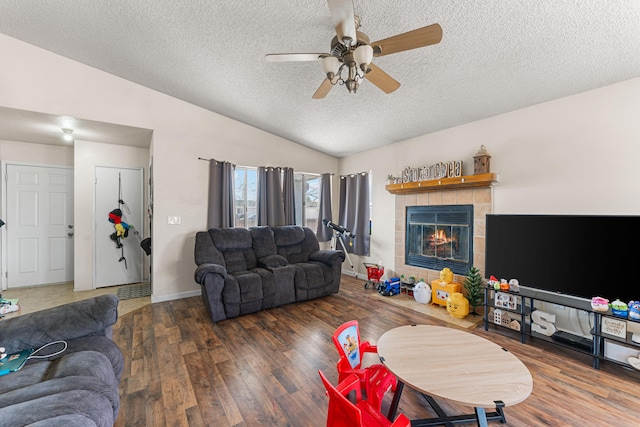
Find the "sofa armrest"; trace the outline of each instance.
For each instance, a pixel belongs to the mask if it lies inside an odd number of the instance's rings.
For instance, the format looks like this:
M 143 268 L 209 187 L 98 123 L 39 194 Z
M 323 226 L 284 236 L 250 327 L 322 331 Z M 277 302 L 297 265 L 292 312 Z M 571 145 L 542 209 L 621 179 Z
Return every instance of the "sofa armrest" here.
M 310 261 L 315 261 L 324 263 L 328 265 L 333 265 L 337 262 L 343 263 L 345 259 L 345 253 L 340 250 L 320 250 L 315 252 L 311 253 L 309 257 Z
M 118 315 L 118 298 L 112 294 L 108 294 L 39 311 L 0 321 L 0 346 L 5 347 L 8 354 L 31 348 L 37 348 L 52 341 L 65 340 L 65 341 L 87 336 L 101 335 L 110 337 L 112 325 L 116 323 Z
M 268 255 L 258 260 L 258 265 L 261 267 L 271 269 L 290 265 L 289 262 L 283 256 L 277 255 Z
M 226 278 L 227 274 L 226 268 L 218 264 L 205 263 L 198 266 L 195 271 L 194 276 L 195 281 L 200 284 L 203 284 L 205 276 L 210 273 L 215 273 L 220 275 L 223 279 Z

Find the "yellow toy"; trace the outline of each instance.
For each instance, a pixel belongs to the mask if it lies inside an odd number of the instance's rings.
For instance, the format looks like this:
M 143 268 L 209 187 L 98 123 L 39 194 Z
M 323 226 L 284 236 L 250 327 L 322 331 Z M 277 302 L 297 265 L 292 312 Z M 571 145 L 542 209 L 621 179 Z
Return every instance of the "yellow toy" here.
M 446 306 L 448 297 L 455 292 L 460 292 L 461 288 L 461 284 L 453 282 L 453 272 L 448 268 L 444 268 L 440 273 L 440 279 L 431 282 L 432 296 L 432 303 Z
M 458 292 L 453 292 L 451 296 L 447 298 L 447 311 L 453 316 L 457 318 L 462 318 L 466 317 L 469 313 L 469 304 L 468 299 L 464 297 L 462 293 Z

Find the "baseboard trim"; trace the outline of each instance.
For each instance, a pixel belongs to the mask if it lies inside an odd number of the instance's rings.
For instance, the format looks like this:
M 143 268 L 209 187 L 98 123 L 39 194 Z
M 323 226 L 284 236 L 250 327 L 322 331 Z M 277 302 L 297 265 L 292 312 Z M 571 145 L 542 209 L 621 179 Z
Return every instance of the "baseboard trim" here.
M 367 276 L 359 273 L 357 273 L 352 270 L 344 270 L 343 268 L 342 273 L 342 274 L 346 275 L 360 279 L 365 280 L 367 280 Z
M 201 291 L 199 288 L 198 290 L 190 291 L 174 294 L 158 296 L 152 294 L 151 299 L 151 303 L 157 303 L 186 298 L 197 296 L 201 296 Z

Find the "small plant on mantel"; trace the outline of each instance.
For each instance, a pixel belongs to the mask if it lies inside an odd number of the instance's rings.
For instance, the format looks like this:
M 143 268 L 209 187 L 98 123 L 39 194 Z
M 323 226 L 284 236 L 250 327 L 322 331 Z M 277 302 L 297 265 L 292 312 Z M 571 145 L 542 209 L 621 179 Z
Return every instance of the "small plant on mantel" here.
M 479 269 L 474 266 L 472 266 L 469 271 L 467 276 L 464 281 L 464 287 L 466 291 L 466 296 L 472 309 L 471 315 L 480 315 L 475 310 L 477 306 L 479 306 L 483 303 L 484 295 L 484 281 Z

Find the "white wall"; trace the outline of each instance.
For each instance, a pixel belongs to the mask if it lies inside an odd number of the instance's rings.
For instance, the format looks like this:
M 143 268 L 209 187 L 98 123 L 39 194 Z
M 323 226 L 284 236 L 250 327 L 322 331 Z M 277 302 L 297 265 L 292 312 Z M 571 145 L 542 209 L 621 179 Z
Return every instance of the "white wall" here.
M 74 162 L 73 150 L 73 146 L 60 146 L 12 141 L 0 140 L 0 160 L 9 161 L 25 162 L 42 165 L 73 166 Z
M 161 301 L 195 294 L 200 290 L 193 278 L 195 267 L 193 252 L 196 232 L 206 229 L 207 205 L 206 200 L 208 164 L 197 157 L 231 161 L 244 166 L 258 166 L 262 165 L 289 166 L 299 171 L 314 173 L 337 173 L 338 163 L 336 159 L 292 142 L 168 96 L 6 36 L 0 33 L 0 57 L 11 58 L 0 67 L 0 105 L 6 107 L 139 127 L 153 130 L 154 211 L 152 240 L 153 272 L 152 301 Z M 167 216 L 181 215 L 182 225 L 167 225 L 167 218 Z
M 450 160 L 461 160 L 465 161 L 464 174 L 473 174 L 473 157 L 481 145 L 485 145 L 491 157 L 491 170 L 499 175 L 499 182 L 493 187 L 494 213 L 521 213 L 640 214 L 640 187 L 637 176 L 637 170 L 640 159 L 640 78 L 531 107 L 361 153 L 340 160 L 340 174 L 346 174 L 370 168 L 373 172 L 373 226 L 371 263 L 383 260 L 386 266 L 392 265 L 394 258 L 394 227 L 405 225 L 395 223 L 394 212 L 395 196 L 384 190 L 387 174 L 397 175 L 406 166 L 415 167 Z
M 144 195 L 143 207 L 148 206 L 148 181 L 149 149 L 76 140 L 74 144 L 75 161 L 74 176 L 74 238 L 74 291 L 93 289 L 93 281 L 95 224 L 96 218 L 108 221 L 108 212 L 95 212 L 95 167 L 99 166 L 143 169 Z M 144 224 L 134 224 L 144 237 L 149 237 L 149 215 L 145 213 Z M 143 277 L 148 279 L 149 260 L 144 258 Z

